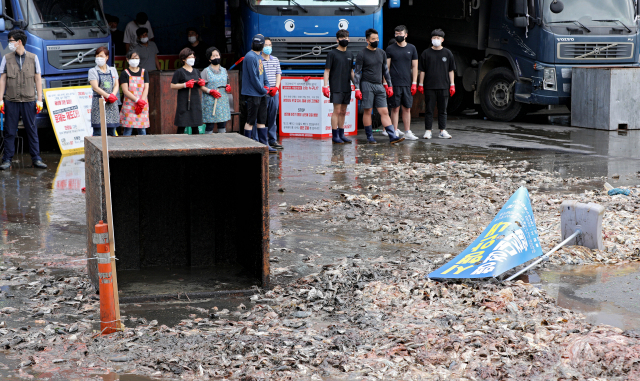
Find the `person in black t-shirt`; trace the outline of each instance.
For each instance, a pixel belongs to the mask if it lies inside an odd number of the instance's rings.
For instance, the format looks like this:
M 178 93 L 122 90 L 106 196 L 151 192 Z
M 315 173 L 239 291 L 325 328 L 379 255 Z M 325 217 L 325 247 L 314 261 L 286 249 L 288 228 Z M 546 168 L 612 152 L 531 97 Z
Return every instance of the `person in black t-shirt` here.
M 189 27 L 187 30 L 187 35 L 188 43 L 184 45 L 182 49 L 187 48 L 191 49 L 194 53 L 196 59 L 194 67 L 201 70 L 209 66 L 209 59 L 206 55 L 206 51 L 208 47 L 206 43 L 200 40 L 200 37 L 197 29 L 193 27 Z
M 351 82 L 354 78 L 353 67 L 353 55 L 346 50 L 349 42 L 349 32 L 346 30 L 339 30 L 336 34 L 336 38 L 339 46 L 335 49 L 330 51 L 327 56 L 324 74 L 324 85 L 322 89 L 324 96 L 330 99 L 333 106 L 333 113 L 331 118 L 332 134 L 332 140 L 334 144 L 338 144 L 351 143 L 352 141 L 344 136 L 344 125 L 347 108 L 351 100 Z
M 378 32 L 374 29 L 368 29 L 366 32 L 366 40 L 368 44 L 366 48 L 359 52 L 356 58 L 356 65 L 354 77 L 354 82 L 356 89 L 356 98 L 361 101 L 361 107 L 363 110 L 363 123 L 368 142 L 373 145 L 377 143 L 373 137 L 372 130 L 371 110 L 376 107 L 380 115 L 382 124 L 387 132 L 390 140 L 390 144 L 397 144 L 405 139 L 395 135 L 394 128 L 388 113 L 386 97 L 393 97 L 393 88 L 387 64 L 387 58 L 386 53 L 382 50 L 377 48 L 379 41 Z M 386 82 L 383 86 L 383 76 Z
M 415 46 L 406 42 L 408 34 L 407 26 L 401 25 L 395 28 L 395 42 L 388 46 L 386 50 L 389 70 L 394 86 L 394 95 L 389 98 L 389 104 L 391 108 L 391 118 L 396 134 L 403 136 L 411 141 L 419 139 L 410 131 L 411 117 L 411 109 L 413 101 L 413 97 L 417 90 L 418 64 L 418 54 Z M 398 130 L 400 107 L 402 107 L 402 118 L 406 133 L 404 134 Z
M 119 19 L 117 16 L 109 15 L 105 15 L 109 26 L 112 38 L 112 42 L 114 46 L 114 54 L 119 56 L 127 54 L 126 46 L 124 42 L 124 32 L 119 30 L 118 29 Z
M 432 32 L 432 47 L 425 50 L 421 55 L 419 62 L 419 68 L 420 74 L 418 90 L 424 94 L 426 106 L 425 113 L 425 139 L 431 139 L 432 135 L 433 113 L 436 103 L 438 110 L 438 123 L 440 131 L 439 138 L 452 138 L 446 131 L 447 113 L 447 105 L 449 97 L 452 97 L 455 93 L 454 75 L 455 65 L 454 57 L 451 51 L 441 46 L 444 40 L 444 33 L 441 29 L 437 29 Z

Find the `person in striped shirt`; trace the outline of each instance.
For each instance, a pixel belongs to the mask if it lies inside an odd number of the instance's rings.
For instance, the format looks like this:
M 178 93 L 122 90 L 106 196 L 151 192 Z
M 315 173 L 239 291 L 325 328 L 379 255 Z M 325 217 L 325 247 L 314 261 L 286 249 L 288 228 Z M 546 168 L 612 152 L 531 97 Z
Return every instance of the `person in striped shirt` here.
M 272 42 L 269 37 L 265 37 L 265 44 L 261 56 L 262 56 L 264 69 L 269 83 L 270 88 L 267 97 L 267 121 L 266 126 L 268 130 L 269 144 L 273 148 L 281 150 L 284 147 L 277 142 L 277 119 L 279 107 L 279 98 L 277 95 L 280 85 L 282 73 L 280 63 L 277 57 L 271 55 L 272 51 Z

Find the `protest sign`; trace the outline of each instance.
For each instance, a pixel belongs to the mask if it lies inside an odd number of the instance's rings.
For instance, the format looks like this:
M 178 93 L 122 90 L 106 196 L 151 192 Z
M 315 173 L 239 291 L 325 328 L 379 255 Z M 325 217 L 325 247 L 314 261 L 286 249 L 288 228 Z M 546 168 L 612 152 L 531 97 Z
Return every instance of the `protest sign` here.
M 90 86 L 81 86 L 77 87 L 53 88 L 44 89 L 44 95 L 48 111 L 55 134 L 62 154 L 82 153 L 84 149 L 84 136 L 92 136 L 91 119 L 91 113 L 92 91 Z

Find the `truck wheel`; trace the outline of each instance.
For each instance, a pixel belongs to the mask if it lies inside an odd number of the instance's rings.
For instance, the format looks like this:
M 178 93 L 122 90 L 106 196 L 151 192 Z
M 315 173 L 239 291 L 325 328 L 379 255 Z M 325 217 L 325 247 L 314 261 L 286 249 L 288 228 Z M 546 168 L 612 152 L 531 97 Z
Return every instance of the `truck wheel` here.
M 481 106 L 486 116 L 491 120 L 507 122 L 514 120 L 520 113 L 522 108 L 522 104 L 515 101 L 514 88 L 510 87 L 516 79 L 513 73 L 510 69 L 503 67 L 499 67 L 490 71 L 484 79 L 480 90 Z

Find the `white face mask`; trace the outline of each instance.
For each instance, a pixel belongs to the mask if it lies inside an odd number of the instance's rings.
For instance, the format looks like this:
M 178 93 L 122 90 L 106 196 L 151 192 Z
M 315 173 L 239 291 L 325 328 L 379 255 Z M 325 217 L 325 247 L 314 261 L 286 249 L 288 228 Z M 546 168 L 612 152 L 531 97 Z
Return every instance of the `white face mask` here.
M 193 66 L 195 63 L 195 58 L 189 58 L 186 60 L 186 64 L 190 66 Z
M 188 40 L 190 43 L 195 43 L 197 40 L 196 36 L 190 36 L 189 35 Z
M 112 31 L 113 32 L 117 30 L 117 27 L 113 27 L 109 29 Z
M 148 37 L 144 37 L 139 40 L 143 43 L 147 43 L 149 40 L 149 38 Z
M 130 59 L 128 62 L 130 67 L 135 68 L 139 67 L 140 59 Z
M 12 42 L 8 44 L 8 47 L 10 51 L 15 51 L 17 48 L 14 42 Z
M 98 66 L 104 66 L 106 63 L 106 58 L 102 57 L 97 57 L 96 56 L 95 61 Z
M 442 41 L 438 39 L 432 39 L 432 42 L 433 46 L 438 47 L 440 47 L 442 45 Z

